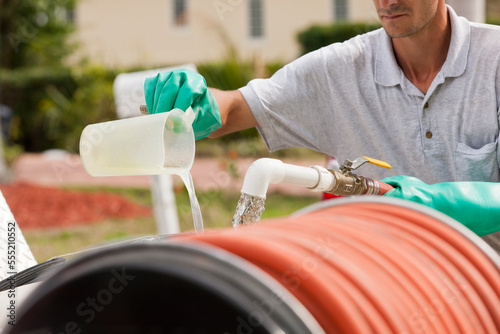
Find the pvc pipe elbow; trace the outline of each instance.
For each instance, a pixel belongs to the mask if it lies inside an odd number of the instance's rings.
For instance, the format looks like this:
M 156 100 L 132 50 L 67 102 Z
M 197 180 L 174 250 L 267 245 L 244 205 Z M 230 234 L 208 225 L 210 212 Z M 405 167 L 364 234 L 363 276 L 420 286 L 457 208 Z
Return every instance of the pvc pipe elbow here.
M 241 192 L 253 196 L 265 198 L 269 184 L 273 184 L 286 183 L 306 187 L 314 191 L 330 191 L 335 185 L 335 178 L 328 170 L 321 166 L 305 167 L 286 164 L 281 161 L 276 159 L 263 158 L 254 162 L 247 171 Z
M 261 158 L 263 159 L 256 160 L 248 169 L 245 175 L 243 186 L 241 192 L 253 196 L 257 196 L 262 198 L 266 198 L 266 195 L 269 184 L 273 181 L 273 183 L 279 183 L 282 178 L 283 171 L 282 167 L 284 162 L 275 159 Z

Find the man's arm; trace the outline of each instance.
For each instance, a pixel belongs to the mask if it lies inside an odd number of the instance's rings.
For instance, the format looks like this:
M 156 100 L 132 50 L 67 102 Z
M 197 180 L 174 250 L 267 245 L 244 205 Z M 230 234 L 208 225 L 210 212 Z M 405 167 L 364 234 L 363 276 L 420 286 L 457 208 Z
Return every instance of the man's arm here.
M 232 91 L 223 91 L 212 88 L 208 88 L 217 102 L 221 118 L 222 126 L 207 137 L 212 138 L 216 138 L 226 134 L 243 130 L 258 126 L 258 123 L 243 96 L 238 90 Z

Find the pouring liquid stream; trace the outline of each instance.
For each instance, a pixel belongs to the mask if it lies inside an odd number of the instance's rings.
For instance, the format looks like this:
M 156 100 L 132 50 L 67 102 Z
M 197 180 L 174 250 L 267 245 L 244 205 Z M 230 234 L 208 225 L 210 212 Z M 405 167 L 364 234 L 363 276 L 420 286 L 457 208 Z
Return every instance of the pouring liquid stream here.
M 80 154 L 84 168 L 92 176 L 156 175 L 163 174 L 175 174 L 180 176 L 184 183 L 188 192 L 190 200 L 194 226 L 196 233 L 203 233 L 203 222 L 200 207 L 195 194 L 194 185 L 190 172 L 194 158 L 195 148 L 195 138 L 191 125 L 194 119 L 194 113 L 190 107 L 186 110 L 173 109 L 169 112 L 152 114 L 142 117 L 135 117 L 87 125 L 82 133 L 80 140 Z
M 203 233 L 204 230 L 202 216 L 200 206 L 195 193 L 194 184 L 191 175 L 189 171 L 184 171 L 178 173 L 185 185 L 189 195 L 191 208 L 192 212 L 193 222 L 196 233 Z
M 196 234 L 203 233 L 204 229 L 200 206 L 195 193 L 194 184 L 190 171 L 190 165 L 185 163 L 190 161 L 190 153 L 194 156 L 194 137 L 192 137 L 191 123 L 188 119 L 190 115 L 194 115 L 191 109 L 185 112 L 177 110 L 171 111 L 171 115 L 166 119 L 164 141 L 164 147 L 170 149 L 165 152 L 165 164 L 171 171 L 180 176 L 184 183 L 188 192 L 192 214 L 194 227 Z

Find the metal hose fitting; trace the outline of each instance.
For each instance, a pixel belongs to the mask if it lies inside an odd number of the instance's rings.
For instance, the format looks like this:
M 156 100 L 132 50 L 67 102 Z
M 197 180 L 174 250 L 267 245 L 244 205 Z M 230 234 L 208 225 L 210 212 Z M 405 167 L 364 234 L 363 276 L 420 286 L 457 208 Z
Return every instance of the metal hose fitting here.
M 366 183 L 364 179 L 358 177 L 345 175 L 338 171 L 332 170 L 328 170 L 333 174 L 335 178 L 335 184 L 333 188 L 328 192 L 340 196 L 347 196 L 360 195 L 365 193 L 368 189 Z
M 361 177 L 353 174 L 349 175 L 342 174 L 341 172 L 333 170 L 328 170 L 333 174 L 335 178 L 335 184 L 333 188 L 327 192 L 339 196 L 369 195 L 377 195 L 379 192 L 379 184 L 375 181 L 370 178 Z
M 365 191 L 364 195 L 378 195 L 379 191 L 379 183 L 370 178 L 360 177 L 361 178 L 365 180 L 367 188 L 366 193 Z

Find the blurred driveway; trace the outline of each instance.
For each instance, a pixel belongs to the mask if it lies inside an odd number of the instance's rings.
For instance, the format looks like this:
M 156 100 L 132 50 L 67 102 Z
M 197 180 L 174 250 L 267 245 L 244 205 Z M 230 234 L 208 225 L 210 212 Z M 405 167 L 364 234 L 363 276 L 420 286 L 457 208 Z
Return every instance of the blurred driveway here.
M 33 183 L 48 186 L 97 186 L 120 187 L 131 187 L 146 188 L 150 187 L 150 176 L 144 176 L 91 177 L 85 170 L 78 155 L 56 150 L 52 150 L 44 153 L 36 154 L 30 153 L 22 154 L 15 162 L 13 166 L 15 181 Z M 196 158 L 191 171 L 196 190 L 201 191 L 217 189 L 237 191 L 241 190 L 245 174 L 248 168 L 255 160 L 247 158 L 235 160 L 215 158 Z M 320 196 L 321 195 L 301 187 L 282 184 L 269 186 L 269 192 L 279 192 L 298 195 Z M 303 166 L 324 165 L 325 161 L 311 161 L 283 160 L 283 162 Z M 174 176 L 174 184 L 182 186 L 182 181 L 178 176 Z

